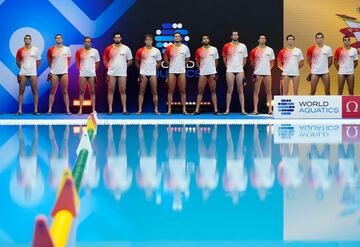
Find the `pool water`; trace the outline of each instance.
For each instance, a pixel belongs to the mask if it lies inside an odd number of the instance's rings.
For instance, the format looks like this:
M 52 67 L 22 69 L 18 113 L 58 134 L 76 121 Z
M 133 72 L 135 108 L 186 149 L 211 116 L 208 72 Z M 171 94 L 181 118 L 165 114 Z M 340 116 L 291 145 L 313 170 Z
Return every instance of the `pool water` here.
M 160 125 L 98 126 L 97 134 L 93 142 L 94 153 L 86 169 L 79 194 L 80 198 L 80 209 L 78 217 L 73 225 L 68 246 L 360 246 L 360 125 L 284 125 L 207 125 L 175 126 Z M 0 147 L 0 246 L 27 246 L 31 244 L 36 215 L 44 214 L 51 222 L 50 213 L 55 201 L 63 169 L 67 167 L 73 168 L 76 158 L 76 150 L 84 127 L 76 126 L 1 126 Z

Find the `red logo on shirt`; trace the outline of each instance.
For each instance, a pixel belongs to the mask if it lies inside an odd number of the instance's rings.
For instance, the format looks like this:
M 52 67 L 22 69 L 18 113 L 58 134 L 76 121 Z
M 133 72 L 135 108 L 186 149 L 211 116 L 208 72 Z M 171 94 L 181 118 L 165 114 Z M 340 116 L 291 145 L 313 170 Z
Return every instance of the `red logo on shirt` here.
M 345 118 L 360 118 L 360 96 L 343 96 L 342 99 L 342 117 Z

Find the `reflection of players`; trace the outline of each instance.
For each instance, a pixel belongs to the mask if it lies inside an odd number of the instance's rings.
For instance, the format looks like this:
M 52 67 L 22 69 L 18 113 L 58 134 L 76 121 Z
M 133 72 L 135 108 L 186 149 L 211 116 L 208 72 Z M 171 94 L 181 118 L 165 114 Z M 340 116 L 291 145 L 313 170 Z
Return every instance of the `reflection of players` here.
M 139 134 L 138 132 L 139 140 L 140 156 L 139 159 L 139 167 L 137 170 L 136 177 L 139 187 L 143 188 L 146 196 L 149 200 L 153 195 L 154 191 L 159 192 L 159 188 L 161 184 L 161 180 L 162 172 L 160 167 L 158 167 L 157 160 L 157 148 L 158 132 L 158 128 L 156 124 L 153 131 L 151 146 L 149 151 L 147 148 L 144 138 L 144 130 L 142 125 L 139 125 Z M 161 203 L 161 194 L 157 192 L 156 199 L 157 203 Z M 145 129 L 149 127 L 145 127 Z
M 251 179 L 253 187 L 257 189 L 261 200 L 264 200 L 266 197 L 267 190 L 273 187 L 275 178 L 274 170 L 271 159 L 272 147 L 272 135 L 270 130 L 270 126 L 262 125 L 254 125 L 254 137 L 255 147 L 254 166 L 251 172 Z
M 342 187 L 347 185 L 351 186 L 355 186 L 359 181 L 359 177 L 358 170 L 355 164 L 355 157 L 354 144 L 349 144 L 347 148 L 347 150 L 345 150 L 345 145 L 343 144 L 339 144 L 338 151 L 338 162 L 335 168 L 335 177 L 336 179 Z
M 198 145 L 199 157 L 199 166 L 196 172 L 196 180 L 198 187 L 202 189 L 202 193 L 204 200 L 208 199 L 212 190 L 216 189 L 217 185 L 218 185 L 219 175 L 217 168 L 216 149 L 217 125 L 214 125 L 213 129 L 210 143 L 207 148 L 203 138 L 203 131 L 197 126 Z
M 68 143 L 69 139 L 70 127 L 66 125 L 64 132 L 60 148 L 58 147 L 53 127 L 54 126 L 49 125 L 49 135 L 51 143 L 52 150 L 49 158 L 50 164 L 50 170 L 49 174 L 50 176 L 50 183 L 52 187 L 57 188 L 59 185 L 61 181 L 64 169 L 68 168 L 69 156 Z
M 168 140 L 169 144 L 167 152 L 168 154 L 168 165 L 166 168 L 165 177 L 164 190 L 173 193 L 173 202 L 172 206 L 174 210 L 182 210 L 183 203 L 182 202 L 183 197 L 188 198 L 190 194 L 189 188 L 190 184 L 190 170 L 189 166 L 186 161 L 186 134 L 185 127 L 181 127 L 181 139 L 177 148 L 173 137 L 173 131 L 169 126 L 168 133 Z
M 344 87 L 345 81 L 347 81 L 348 87 L 349 95 L 354 95 L 354 70 L 358 64 L 358 50 L 350 46 L 350 36 L 344 36 L 343 39 L 344 46 L 339 48 L 335 51 L 334 60 L 334 64 L 338 72 L 338 95 L 342 95 Z
M 299 163 L 299 149 L 298 144 L 282 144 L 281 149 L 282 159 L 278 167 L 278 177 L 279 181 L 284 188 L 286 192 L 286 197 L 292 197 L 294 194 L 294 190 L 300 186 L 302 182 L 304 174 L 303 173 L 303 169 Z
M 100 178 L 100 171 L 98 166 L 96 162 L 96 153 L 94 149 L 93 150 L 93 151 L 88 163 L 86 165 L 83 176 L 81 184 L 81 187 L 85 188 L 85 191 L 86 195 L 90 195 L 92 189 L 97 188 L 99 184 Z
M 32 143 L 30 149 L 30 153 L 27 153 L 27 149 L 24 138 L 22 126 L 19 126 L 18 135 L 19 133 L 19 166 L 16 172 L 12 174 L 10 181 L 10 193 L 11 197 L 18 205 L 25 206 L 33 206 L 38 204 L 41 200 L 43 196 L 44 192 L 44 183 L 42 175 L 37 163 L 38 147 L 38 127 L 34 125 L 34 134 Z
M 122 194 L 127 191 L 130 187 L 132 182 L 132 169 L 128 166 L 127 162 L 126 141 L 126 125 L 122 126 L 122 131 L 117 150 L 114 142 L 114 138 L 113 127 L 110 125 L 108 128 L 108 150 L 107 148 L 108 155 L 107 160 L 107 164 L 104 171 L 104 178 L 106 186 L 114 193 L 116 200 L 120 200 Z
M 222 178 L 224 190 L 231 196 L 234 204 L 238 204 L 239 196 L 247 190 L 248 177 L 247 170 L 244 161 L 245 157 L 244 156 L 245 152 L 244 147 L 244 137 L 245 127 L 243 124 L 240 128 L 239 138 L 237 138 L 237 148 L 235 152 L 233 139 L 231 133 L 230 127 L 228 124 L 226 128 L 227 150 L 227 155 L 226 168 Z
M 309 179 L 311 186 L 316 189 L 316 197 L 319 201 L 323 200 L 324 196 L 324 191 L 328 189 L 331 185 L 333 177 L 331 168 L 329 164 L 330 154 L 330 145 L 326 143 L 321 154 L 318 150 L 318 148 L 315 144 L 311 144 L 311 149 L 309 154 L 310 162 L 311 162 L 309 172 Z

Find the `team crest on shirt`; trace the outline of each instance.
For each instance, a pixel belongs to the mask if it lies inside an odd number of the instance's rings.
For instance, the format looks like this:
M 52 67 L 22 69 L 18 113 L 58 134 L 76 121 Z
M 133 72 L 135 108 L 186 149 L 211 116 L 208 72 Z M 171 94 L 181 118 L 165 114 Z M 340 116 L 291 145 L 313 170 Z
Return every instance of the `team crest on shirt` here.
M 343 20 L 346 24 L 348 26 L 339 30 L 342 34 L 343 34 L 356 39 L 356 42 L 350 45 L 353 47 L 359 49 L 360 47 L 360 20 L 354 17 L 342 14 L 337 14 L 337 16 Z M 360 6 L 355 10 L 359 13 L 360 13 Z

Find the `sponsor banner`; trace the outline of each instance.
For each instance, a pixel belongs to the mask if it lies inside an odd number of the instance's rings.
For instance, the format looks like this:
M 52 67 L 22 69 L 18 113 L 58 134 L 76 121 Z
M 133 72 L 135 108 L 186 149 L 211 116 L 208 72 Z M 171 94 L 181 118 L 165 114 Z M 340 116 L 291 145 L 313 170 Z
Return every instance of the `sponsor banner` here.
M 360 125 L 342 125 L 342 139 L 343 143 L 360 143 Z
M 345 118 L 360 118 L 360 96 L 343 96 L 342 99 L 342 117 Z
M 342 118 L 342 96 L 274 96 L 274 118 L 300 118 L 304 119 L 309 118 Z
M 274 125 L 274 143 L 278 144 L 285 143 L 316 143 L 314 144 L 323 143 L 329 143 L 336 144 L 342 142 L 342 125 L 338 124 L 332 125 L 308 125 L 286 124 Z

